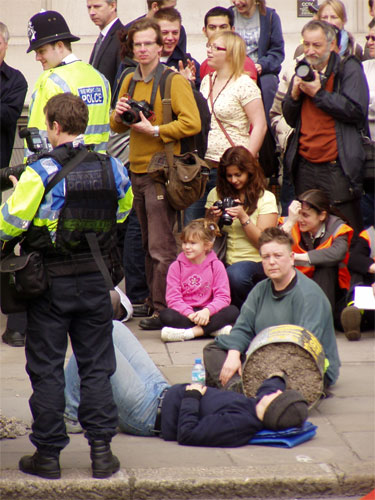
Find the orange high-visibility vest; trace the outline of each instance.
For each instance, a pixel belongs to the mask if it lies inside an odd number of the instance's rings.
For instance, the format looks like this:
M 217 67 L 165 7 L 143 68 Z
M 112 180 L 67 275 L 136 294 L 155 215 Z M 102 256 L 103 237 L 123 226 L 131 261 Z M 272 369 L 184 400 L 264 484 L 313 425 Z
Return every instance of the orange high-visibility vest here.
M 331 233 L 328 239 L 317 246 L 314 250 L 318 250 L 328 248 L 330 247 L 335 239 L 341 235 L 348 234 L 347 252 L 343 260 L 339 263 L 338 270 L 338 280 L 340 288 L 348 290 L 350 285 L 350 274 L 347 267 L 349 256 L 349 249 L 354 230 L 352 228 L 344 223 L 341 223 L 332 235 Z M 300 246 L 301 238 L 301 233 L 297 222 L 293 227 L 291 233 L 294 243 L 292 247 L 293 252 L 296 254 L 309 253 Z M 305 266 L 296 266 L 296 268 L 312 279 L 316 267 L 307 262 Z M 280 218 L 278 223 L 283 223 L 285 219 Z
M 359 237 L 361 237 L 366 240 L 369 246 L 370 250 L 370 256 L 375 262 L 375 230 L 373 226 L 372 226 L 367 229 L 362 231 L 359 235 Z

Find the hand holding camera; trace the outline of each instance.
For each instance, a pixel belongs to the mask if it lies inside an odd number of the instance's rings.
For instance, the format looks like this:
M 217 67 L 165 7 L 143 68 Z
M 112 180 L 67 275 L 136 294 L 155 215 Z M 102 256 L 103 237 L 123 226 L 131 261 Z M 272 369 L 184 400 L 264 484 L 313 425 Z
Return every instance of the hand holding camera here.
M 293 85 L 291 95 L 294 100 L 298 100 L 300 97 L 301 91 L 312 98 L 318 92 L 322 86 L 321 81 L 321 75 L 309 64 L 307 60 L 303 59 L 297 63 L 295 70 L 295 76 L 293 81 Z
M 149 120 L 152 120 L 155 116 L 150 104 L 146 101 L 137 101 L 133 99 L 128 95 L 123 95 L 117 102 L 115 110 L 115 120 L 119 123 L 123 123 L 128 126 L 133 128 L 139 132 L 153 135 L 154 129 Z
M 236 199 L 236 200 L 230 197 L 227 197 L 222 200 L 218 200 L 214 203 L 213 207 L 217 207 L 215 208 L 221 211 L 215 214 L 216 209 L 213 211 L 213 215 L 220 216 L 218 223 L 219 229 L 225 225 L 232 225 L 234 218 L 240 218 L 241 212 L 245 213 L 242 206 L 243 205 L 240 201 Z

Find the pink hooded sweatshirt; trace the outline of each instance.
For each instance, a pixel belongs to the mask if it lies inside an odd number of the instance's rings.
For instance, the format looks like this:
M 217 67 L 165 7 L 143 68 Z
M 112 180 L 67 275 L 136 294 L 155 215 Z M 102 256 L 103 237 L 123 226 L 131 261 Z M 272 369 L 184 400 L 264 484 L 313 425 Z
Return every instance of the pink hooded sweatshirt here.
M 174 309 L 183 315 L 187 316 L 197 309 L 208 308 L 211 316 L 225 307 L 229 306 L 231 301 L 230 294 L 229 280 L 223 263 L 217 257 L 214 251 L 210 251 L 207 255 L 204 261 L 200 264 L 194 264 L 186 258 L 183 252 L 178 255 L 177 260 L 170 265 L 167 276 L 166 299 L 168 308 Z

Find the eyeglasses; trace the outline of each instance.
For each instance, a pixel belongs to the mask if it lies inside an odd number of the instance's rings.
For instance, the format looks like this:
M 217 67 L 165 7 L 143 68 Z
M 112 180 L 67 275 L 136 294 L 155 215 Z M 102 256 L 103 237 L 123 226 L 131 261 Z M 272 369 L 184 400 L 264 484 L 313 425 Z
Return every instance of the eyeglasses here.
M 133 49 L 141 49 L 142 47 L 149 48 L 155 44 L 156 44 L 156 41 L 152 42 L 146 42 L 138 43 L 140 42 L 133 43 Z
M 365 37 L 368 42 L 370 40 L 375 42 L 375 35 L 368 35 Z
M 225 51 L 228 50 L 224 47 L 216 46 L 218 45 L 214 44 L 207 43 L 206 46 L 206 48 L 212 50 L 214 52 L 221 51 Z

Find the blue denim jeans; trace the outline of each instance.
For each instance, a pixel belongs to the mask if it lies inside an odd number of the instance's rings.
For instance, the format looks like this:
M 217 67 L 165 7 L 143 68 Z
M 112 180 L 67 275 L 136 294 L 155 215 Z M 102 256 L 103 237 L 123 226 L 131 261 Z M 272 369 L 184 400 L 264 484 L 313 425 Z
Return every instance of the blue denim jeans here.
M 118 409 L 119 427 L 123 432 L 136 435 L 149 436 L 154 435 L 154 427 L 158 404 L 158 399 L 163 390 L 169 387 L 163 376 L 132 332 L 123 324 L 117 321 L 113 321 L 113 339 L 115 350 L 117 368 L 110 380 L 112 385 L 113 397 Z M 65 378 L 66 386 L 65 391 L 66 405 L 65 412 L 66 416 L 73 420 L 77 420 L 78 410 L 80 399 L 80 381 L 75 357 L 72 355 L 65 370 Z
M 226 268 L 229 280 L 231 293 L 231 303 L 240 309 L 242 305 L 245 301 L 249 293 L 258 281 L 259 282 L 266 277 L 264 273 L 262 264 L 261 262 L 247 261 L 240 261 L 231 265 Z

